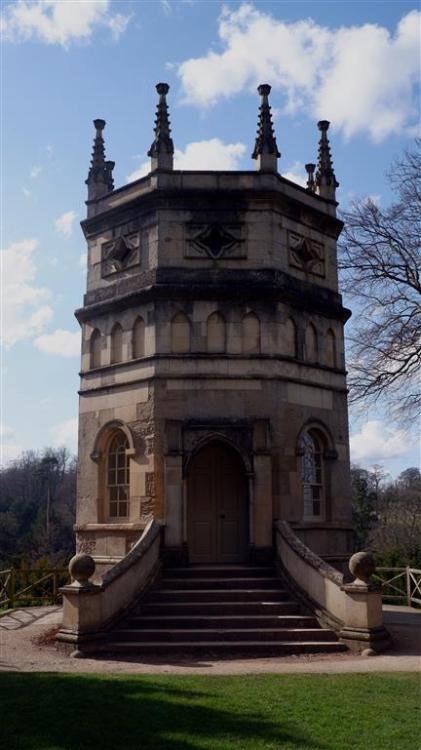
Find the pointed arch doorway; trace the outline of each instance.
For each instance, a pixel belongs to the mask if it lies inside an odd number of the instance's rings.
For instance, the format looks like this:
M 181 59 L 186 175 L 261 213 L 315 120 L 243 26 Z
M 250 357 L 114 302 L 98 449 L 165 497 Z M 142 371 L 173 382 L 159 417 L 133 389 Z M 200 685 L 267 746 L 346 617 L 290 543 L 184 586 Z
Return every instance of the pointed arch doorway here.
M 215 441 L 204 446 L 193 458 L 190 464 L 187 480 L 187 531 L 190 563 L 222 563 L 231 564 L 243 562 L 247 559 L 248 547 L 248 505 L 247 478 L 242 460 L 235 450 L 221 441 Z

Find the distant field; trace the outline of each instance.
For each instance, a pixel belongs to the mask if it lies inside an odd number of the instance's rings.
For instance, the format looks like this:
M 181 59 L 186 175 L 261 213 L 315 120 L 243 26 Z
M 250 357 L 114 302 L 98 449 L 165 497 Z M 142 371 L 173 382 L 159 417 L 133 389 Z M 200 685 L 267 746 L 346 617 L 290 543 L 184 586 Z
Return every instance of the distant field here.
M 290 675 L 206 676 L 116 676 L 18 673 L 0 673 L 0 747 L 13 750 L 421 750 L 420 704 L 421 688 L 420 677 L 414 674 Z

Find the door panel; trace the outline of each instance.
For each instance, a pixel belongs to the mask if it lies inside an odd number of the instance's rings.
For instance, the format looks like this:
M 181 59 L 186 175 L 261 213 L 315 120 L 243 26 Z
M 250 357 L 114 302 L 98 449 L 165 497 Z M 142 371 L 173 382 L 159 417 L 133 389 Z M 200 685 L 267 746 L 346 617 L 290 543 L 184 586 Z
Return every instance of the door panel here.
M 232 563 L 244 561 L 247 554 L 248 528 L 247 485 L 241 460 L 234 450 L 220 443 L 214 443 L 202 449 L 193 460 L 188 477 L 188 541 L 191 561 L 198 563 L 218 562 Z

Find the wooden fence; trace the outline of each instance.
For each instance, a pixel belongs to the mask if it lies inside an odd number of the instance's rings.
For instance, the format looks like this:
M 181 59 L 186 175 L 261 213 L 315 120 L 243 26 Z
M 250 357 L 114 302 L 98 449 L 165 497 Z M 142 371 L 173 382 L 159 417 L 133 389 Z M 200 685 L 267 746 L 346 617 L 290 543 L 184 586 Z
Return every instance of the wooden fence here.
M 421 570 L 408 567 L 403 568 L 395 567 L 378 567 L 373 577 L 382 584 L 382 596 L 383 600 L 393 603 L 403 603 L 410 607 L 416 605 L 421 605 Z
M 56 604 L 61 600 L 60 587 L 70 581 L 67 568 L 51 568 L 39 570 L 24 570 L 13 568 L 0 570 L 0 609 L 49 603 Z

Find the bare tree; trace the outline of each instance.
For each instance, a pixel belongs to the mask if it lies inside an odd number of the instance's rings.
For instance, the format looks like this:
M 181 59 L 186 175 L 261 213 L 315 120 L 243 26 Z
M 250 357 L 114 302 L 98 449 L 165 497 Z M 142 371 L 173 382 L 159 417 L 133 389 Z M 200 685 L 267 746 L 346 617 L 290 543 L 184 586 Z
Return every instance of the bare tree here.
M 405 151 L 402 157 L 393 163 L 388 174 L 390 184 L 397 200 L 386 209 L 381 209 L 375 200 L 369 198 L 353 202 L 350 208 L 342 214 L 345 225 L 340 246 L 340 267 L 342 271 L 342 287 L 356 302 L 355 313 L 350 340 L 350 372 L 349 381 L 351 401 L 381 402 L 389 408 L 394 417 L 405 423 L 415 420 L 421 405 L 420 371 L 421 355 L 421 282 L 420 278 L 421 258 L 420 244 L 421 226 L 421 140 L 417 139 L 414 149 Z

